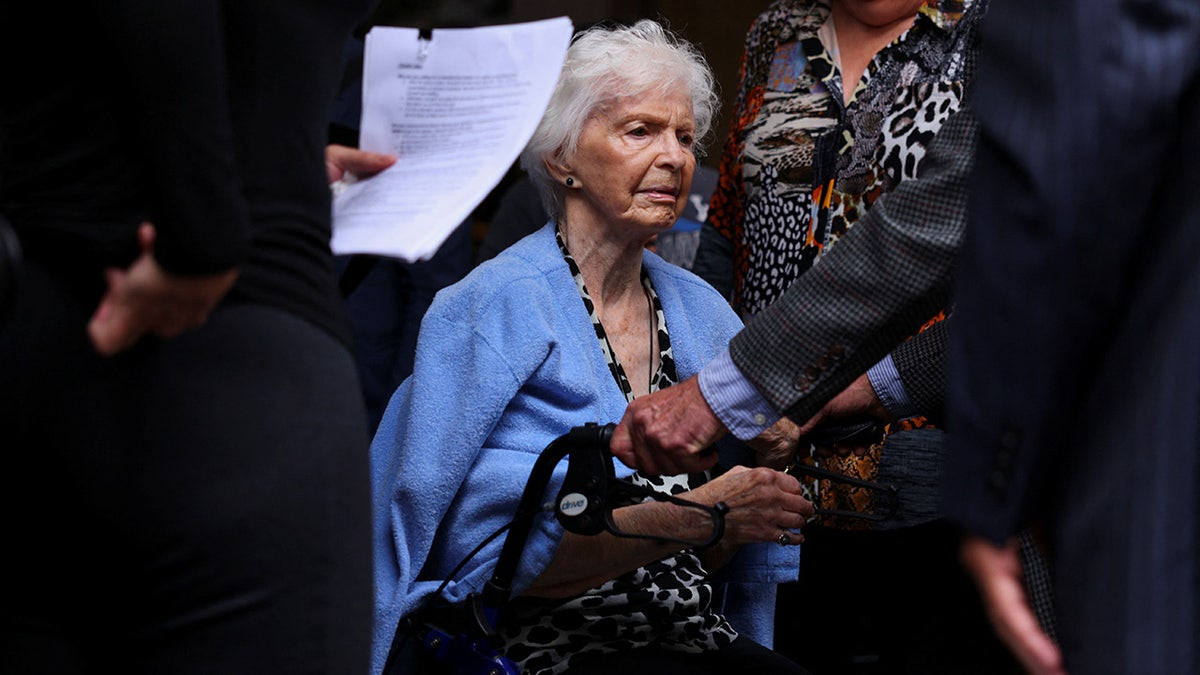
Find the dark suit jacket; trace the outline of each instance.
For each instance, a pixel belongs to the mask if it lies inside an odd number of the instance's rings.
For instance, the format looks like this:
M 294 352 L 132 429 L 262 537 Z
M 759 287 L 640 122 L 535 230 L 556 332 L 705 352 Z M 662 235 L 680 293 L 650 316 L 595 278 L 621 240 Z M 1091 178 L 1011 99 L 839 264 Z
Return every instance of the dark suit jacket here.
M 730 345 L 733 361 L 777 409 L 796 420 L 807 421 L 820 407 L 947 304 L 957 257 L 965 226 L 966 183 L 972 165 L 975 124 L 969 112 L 961 112 L 946 122 L 931 142 L 917 178 L 901 182 L 893 191 L 880 197 L 867 214 L 824 258 L 772 305 L 754 317 Z
M 950 342 L 948 417 L 951 440 L 946 478 L 946 510 L 981 535 L 1000 542 L 1036 518 L 1048 523 L 1063 646 L 1073 673 L 1200 673 L 1198 550 L 1200 536 L 1200 198 L 1200 2 L 1179 0 L 1011 0 L 995 5 L 984 24 L 984 45 L 974 104 L 982 129 Z

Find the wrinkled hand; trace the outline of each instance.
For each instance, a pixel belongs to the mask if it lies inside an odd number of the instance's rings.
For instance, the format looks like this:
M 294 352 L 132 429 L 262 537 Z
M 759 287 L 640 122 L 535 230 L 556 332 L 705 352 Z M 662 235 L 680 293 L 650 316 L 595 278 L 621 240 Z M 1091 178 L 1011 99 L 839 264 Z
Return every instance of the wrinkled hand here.
M 166 272 L 153 258 L 154 226 L 144 222 L 137 231 L 141 254 L 128 269 L 110 268 L 105 271 L 108 287 L 88 325 L 88 334 L 96 350 L 102 355 L 111 356 L 132 346 L 147 333 L 168 339 L 201 325 L 232 286 L 237 277 L 237 270 L 202 276 L 177 276 Z
M 991 623 L 998 635 L 1014 654 L 1027 672 L 1033 675 L 1066 675 L 1060 649 L 1043 631 L 1029 604 L 1023 583 L 1017 543 L 1015 539 L 1002 547 L 980 537 L 967 536 L 961 545 L 960 556 L 964 566 L 973 578 L 980 591 Z
M 391 155 L 364 151 L 346 146 L 331 144 L 326 147 L 326 166 L 328 179 L 331 183 L 344 179 L 349 174 L 358 178 L 364 178 L 372 176 L 386 169 L 396 162 L 396 157 Z
M 771 427 L 763 431 L 760 435 L 748 442 L 749 446 L 755 450 L 758 465 L 777 469 L 788 467 L 796 451 L 800 437 L 800 426 L 788 418 L 784 417 Z
M 799 530 L 815 512 L 813 504 L 802 496 L 799 482 L 790 475 L 766 467 L 751 468 L 736 466 L 720 476 L 682 497 L 711 504 L 723 501 L 730 508 L 725 517 L 725 532 L 721 542 L 731 545 L 761 542 L 776 542 L 783 530 Z M 800 544 L 804 539 L 799 533 L 789 533 L 790 544 Z
M 629 406 L 614 431 L 610 445 L 611 453 L 628 466 L 638 469 L 645 474 L 676 474 L 694 472 L 711 467 L 717 460 L 716 454 L 708 448 L 728 432 L 713 412 L 701 393 L 696 376 L 694 376 L 683 382 L 651 394 L 636 398 Z

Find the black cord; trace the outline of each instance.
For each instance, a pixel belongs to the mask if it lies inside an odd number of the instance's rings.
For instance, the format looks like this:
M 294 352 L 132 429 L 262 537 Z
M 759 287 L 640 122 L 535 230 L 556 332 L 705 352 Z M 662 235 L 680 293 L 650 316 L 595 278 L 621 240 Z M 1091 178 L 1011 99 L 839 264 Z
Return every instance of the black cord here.
M 517 521 L 526 518 L 531 518 L 533 514 L 520 518 L 515 518 L 509 521 L 487 537 L 469 553 L 465 556 L 443 581 L 439 586 L 434 595 L 440 596 L 450 581 L 454 579 L 467 563 L 492 541 L 496 539 L 499 535 L 510 529 Z

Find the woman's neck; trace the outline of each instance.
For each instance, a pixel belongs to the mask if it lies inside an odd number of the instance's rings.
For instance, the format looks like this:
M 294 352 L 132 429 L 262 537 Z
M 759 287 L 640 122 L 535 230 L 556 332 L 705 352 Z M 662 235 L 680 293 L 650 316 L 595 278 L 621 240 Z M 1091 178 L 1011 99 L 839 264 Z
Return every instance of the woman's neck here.
M 590 295 L 597 308 L 620 304 L 632 298 L 641 303 L 642 291 L 640 276 L 644 244 L 634 239 L 614 240 L 599 228 L 589 227 L 585 223 L 564 218 L 560 225 L 566 247 L 578 266 Z
M 834 0 L 831 9 L 831 18 L 837 38 L 843 87 L 843 103 L 849 104 L 857 87 L 874 56 L 912 26 L 918 10 L 923 2 L 916 0 L 896 1 L 879 5 L 864 6 L 859 0 Z
M 609 230 L 589 228 L 583 223 L 565 218 L 559 223 L 567 249 L 578 266 L 598 318 L 603 327 L 610 346 L 621 365 L 634 396 L 648 393 L 658 361 L 656 328 L 652 304 L 641 282 L 641 271 L 644 243 L 631 238 L 614 241 Z

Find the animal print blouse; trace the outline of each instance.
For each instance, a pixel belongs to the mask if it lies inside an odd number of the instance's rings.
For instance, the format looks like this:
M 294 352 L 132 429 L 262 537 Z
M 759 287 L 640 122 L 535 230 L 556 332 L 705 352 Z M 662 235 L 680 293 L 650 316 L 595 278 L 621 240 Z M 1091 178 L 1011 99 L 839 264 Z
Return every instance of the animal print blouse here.
M 763 310 L 818 260 L 824 250 L 845 234 L 879 196 L 917 173 L 926 146 L 945 120 L 962 106 L 968 58 L 985 0 L 926 0 L 912 27 L 877 54 L 864 73 L 848 105 L 843 105 L 842 78 L 835 58 L 829 0 L 781 0 L 758 17 L 748 34 L 731 132 L 721 159 L 718 186 L 710 204 L 708 223 L 733 246 L 733 307 L 745 317 Z
M 554 675 L 565 672 L 575 660 L 655 644 L 670 650 L 693 653 L 721 649 L 738 636 L 728 622 L 713 610 L 713 588 L 700 558 L 689 548 L 621 575 L 576 597 L 563 600 L 517 597 L 506 608 L 506 617 L 500 628 L 506 656 L 516 661 L 527 675 Z M 613 376 L 628 400 L 634 399 L 627 376 L 609 342 L 577 265 L 567 250 L 560 232 L 556 232 L 556 239 L 578 287 Z M 662 306 L 644 269 L 641 280 L 657 319 L 660 367 L 651 379 L 651 392 L 674 384 L 677 378 Z M 637 471 L 628 478 L 636 484 L 673 495 L 693 489 L 708 481 L 708 472 L 670 476 L 643 476 Z

